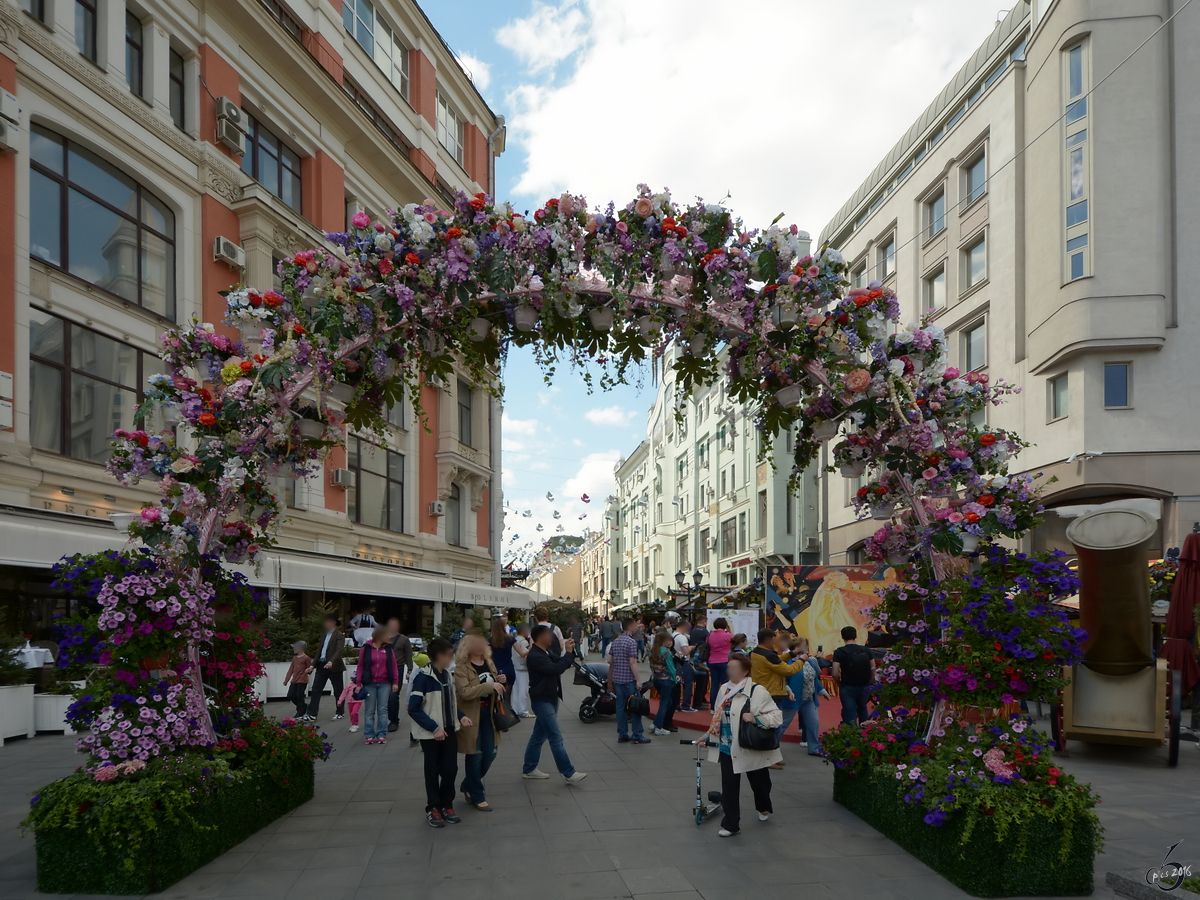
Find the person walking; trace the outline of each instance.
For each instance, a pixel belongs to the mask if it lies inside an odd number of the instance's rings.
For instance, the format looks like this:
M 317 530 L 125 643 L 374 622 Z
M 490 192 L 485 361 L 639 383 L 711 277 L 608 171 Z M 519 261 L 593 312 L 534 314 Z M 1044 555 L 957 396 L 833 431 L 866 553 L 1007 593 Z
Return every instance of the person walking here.
M 806 663 L 801 671 L 787 678 L 788 697 L 784 704 L 779 704 L 783 714 L 782 733 L 785 733 L 793 717 L 799 714 L 801 739 L 807 742 L 808 756 L 819 756 L 820 725 L 818 709 L 820 696 L 829 699 L 830 695 L 821 685 L 819 660 L 809 656 L 807 639 L 803 637 L 794 637 L 791 642 L 792 658 L 801 659 Z
M 517 626 L 515 642 L 513 647 L 515 680 L 511 701 L 513 712 L 525 719 L 533 716 L 529 708 L 529 674 L 527 660 L 532 644 L 529 638 L 530 628 L 529 623 L 522 623 Z
M 601 656 L 607 656 L 609 646 L 612 642 L 621 632 L 621 627 L 615 616 L 613 616 L 602 621 L 599 627 L 599 632 L 601 643 L 600 650 Z
M 650 651 L 650 661 L 652 682 L 659 695 L 659 705 L 653 724 L 653 734 L 657 736 L 668 736 L 678 729 L 673 726 L 673 716 L 678 695 L 678 678 L 673 639 L 669 633 L 664 630 L 656 635 Z
M 707 659 L 710 648 L 705 641 L 697 647 L 693 645 L 693 651 L 690 660 L 694 675 L 694 694 L 697 711 L 704 711 L 710 709 L 708 704 L 710 670 L 708 666 Z
M 842 707 L 842 721 L 846 724 L 863 723 L 870 717 L 867 704 L 871 684 L 875 679 L 875 663 L 872 655 L 868 649 L 856 643 L 857 631 L 854 626 L 845 626 L 840 631 L 845 646 L 835 649 L 833 656 L 832 677 L 840 681 L 840 696 Z
M 398 695 L 400 675 L 393 651 L 387 639 L 387 629 L 377 625 L 372 634 L 372 641 L 361 648 L 356 683 L 366 689 L 363 730 L 366 744 L 386 744 L 387 726 L 387 714 L 389 691 Z
M 465 635 L 474 629 L 474 622 L 472 616 L 464 616 L 459 628 L 452 632 L 449 639 L 452 644 L 455 648 Z
M 638 660 L 642 662 L 645 658 L 647 629 L 641 616 L 635 617 L 636 625 L 633 636 L 637 646 L 638 654 Z
M 639 685 L 637 664 L 640 655 L 634 635 L 639 623 L 634 618 L 624 620 L 622 633 L 612 642 L 607 656 L 610 666 L 609 678 L 616 701 L 618 743 L 648 744 L 651 740 L 644 735 L 641 715 L 634 715 L 631 723 L 627 707 L 629 699 L 637 694 Z
M 456 649 L 453 679 L 459 708 L 474 724 L 462 727 L 457 734 L 458 751 L 464 755 L 464 777 L 460 787 L 466 802 L 481 811 L 489 812 L 493 809 L 486 800 L 483 781 L 496 757 L 500 742 L 500 735 L 494 727 L 493 710 L 495 699 L 503 696 L 506 690 L 506 677 L 494 664 L 491 642 L 479 634 L 470 634 L 465 636 Z
M 312 659 L 306 654 L 307 644 L 303 640 L 292 643 L 292 649 L 294 654 L 284 679 L 284 685 L 288 687 L 287 699 L 295 705 L 296 719 L 304 719 L 307 706 L 306 692 L 312 667 Z
M 765 822 L 772 813 L 770 767 L 782 759 L 781 750 L 759 751 L 743 746 L 740 740 L 740 723 L 752 723 L 764 728 L 777 728 L 782 720 L 780 711 L 766 690 L 752 680 L 750 660 L 744 654 L 733 654 L 727 663 L 729 680 L 718 691 L 712 723 L 700 746 L 710 747 L 709 761 L 719 763 L 721 772 L 721 801 L 724 814 L 718 835 L 726 838 L 740 833 L 740 799 L 741 775 L 746 774 L 753 794 L 754 804 L 759 820 Z
M 526 748 L 522 774 L 525 779 L 546 779 L 550 776 L 538 768 L 543 744 L 549 741 L 556 767 L 568 785 L 576 784 L 586 778 L 586 773 L 576 771 L 569 758 L 557 717 L 558 705 L 562 697 L 561 674 L 571 667 L 575 642 L 569 639 L 563 643 L 564 654 L 556 658 L 551 652 L 553 634 L 549 625 L 540 623 L 532 629 L 532 647 L 527 658 L 530 680 L 530 700 L 536 721 Z
M 728 620 L 722 616 L 713 621 L 714 630 L 709 633 L 706 642 L 709 648 L 708 664 L 710 671 L 710 705 L 715 709 L 716 696 L 719 689 L 727 679 L 726 667 L 731 650 L 733 637 L 729 628 Z
M 558 626 L 548 622 L 548 611 L 543 607 L 537 607 L 534 611 L 535 627 L 539 624 L 547 626 L 551 631 L 551 641 L 550 652 L 553 657 L 557 659 L 562 653 L 564 638 L 562 633 Z
M 752 666 L 752 679 L 766 689 L 777 706 L 787 701 L 787 690 L 786 678 L 799 672 L 804 664 L 804 660 L 791 660 L 789 651 L 784 652 L 790 657 L 785 662 L 777 650 L 778 635 L 775 629 L 761 629 L 757 634 L 758 644 L 749 655 Z M 785 767 L 782 759 L 772 767 L 778 769 Z M 782 727 L 776 727 L 781 740 L 783 735 Z
M 570 616 L 569 627 L 570 638 L 575 642 L 576 654 L 580 659 L 584 659 L 586 652 L 586 643 L 584 627 L 577 616 Z
M 388 641 L 396 661 L 399 674 L 400 690 L 390 693 L 388 700 L 388 733 L 398 732 L 400 704 L 405 683 L 411 676 L 413 665 L 413 649 L 411 640 L 401 632 L 401 623 L 398 617 L 393 616 L 388 619 L 386 624 Z
M 426 818 L 430 827 L 441 828 L 448 824 L 457 824 L 462 820 L 453 809 L 457 771 L 457 742 L 454 736 L 458 729 L 473 726 L 473 721 L 458 709 L 456 695 L 449 670 L 454 654 L 454 647 L 445 638 L 434 638 L 427 647 L 429 663 L 414 675 L 408 706 L 412 737 L 420 742 L 424 761 L 424 778 L 427 795 Z
M 678 695 L 677 709 L 682 712 L 696 712 L 693 703 L 693 693 L 694 671 L 690 662 L 690 658 L 692 649 L 690 639 L 692 629 L 686 619 L 679 619 L 675 624 L 675 628 L 672 637 L 677 663 L 678 687 Z
M 343 718 L 344 706 L 339 699 L 344 689 L 345 664 L 341 658 L 346 640 L 339 630 L 340 620 L 335 614 L 329 613 L 323 619 L 324 633 L 320 642 L 313 666 L 312 686 L 309 703 L 305 719 L 312 722 L 318 718 L 321 696 L 327 683 L 332 683 L 335 703 L 334 721 Z
M 490 637 L 488 641 L 492 660 L 498 672 L 506 677 L 503 682 L 507 690 L 511 690 L 516 680 L 516 673 L 513 650 L 517 640 L 507 632 L 506 619 L 503 615 L 493 617 L 491 625 Z

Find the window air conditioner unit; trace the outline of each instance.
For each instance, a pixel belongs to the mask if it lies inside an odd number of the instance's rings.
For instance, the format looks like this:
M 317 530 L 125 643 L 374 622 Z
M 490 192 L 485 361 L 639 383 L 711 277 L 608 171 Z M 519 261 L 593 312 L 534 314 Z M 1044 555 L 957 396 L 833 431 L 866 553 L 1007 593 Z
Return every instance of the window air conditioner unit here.
M 245 113 L 234 101 L 227 97 L 221 97 L 216 99 L 216 110 L 217 118 L 226 122 L 243 133 L 247 130 L 247 117 Z
M 355 474 L 352 469 L 340 468 L 332 469 L 330 478 L 333 485 L 347 488 L 355 486 Z
M 0 119 L 0 152 L 17 152 L 18 148 L 18 127 L 14 124 L 4 119 Z
M 5 90 L 0 90 L 0 116 L 15 124 L 19 124 L 20 109 L 18 99 L 15 95 Z
M 246 151 L 246 140 L 245 133 L 228 119 L 221 118 L 217 120 L 216 137 L 217 142 L 223 145 L 237 155 L 244 155 Z
M 709 460 L 706 458 L 701 458 L 699 462 L 699 467 L 706 470 L 709 469 Z
M 730 491 L 725 497 L 731 502 L 737 502 L 738 496 L 736 491 Z
M 446 505 L 444 501 L 431 501 L 429 505 L 429 513 L 431 516 L 440 517 L 446 515 Z
M 712 536 L 707 542 L 707 546 L 710 551 L 716 549 L 717 545 L 718 539 Z
M 241 247 L 228 238 L 218 236 L 215 240 L 214 247 L 214 258 L 218 261 L 224 262 L 234 268 L 241 269 L 245 267 L 245 252 Z
M 811 536 L 806 539 L 806 550 L 820 550 L 820 542 L 818 537 Z

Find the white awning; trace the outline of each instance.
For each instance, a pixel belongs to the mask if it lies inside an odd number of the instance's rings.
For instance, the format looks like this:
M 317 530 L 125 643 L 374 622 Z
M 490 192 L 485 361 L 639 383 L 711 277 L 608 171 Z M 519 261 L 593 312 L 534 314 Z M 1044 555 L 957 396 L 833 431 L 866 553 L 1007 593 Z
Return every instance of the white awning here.
M 453 588 L 453 595 L 443 598 L 461 605 L 471 605 L 484 607 L 529 609 L 534 607 L 537 595 L 529 591 L 463 582 L 454 582 L 447 585 Z
M 27 515 L 19 513 L 0 513 L 0 564 L 37 568 L 51 568 L 63 556 L 78 553 L 90 554 L 125 548 L 128 539 L 105 520 L 96 520 L 94 525 L 86 517 L 64 516 Z

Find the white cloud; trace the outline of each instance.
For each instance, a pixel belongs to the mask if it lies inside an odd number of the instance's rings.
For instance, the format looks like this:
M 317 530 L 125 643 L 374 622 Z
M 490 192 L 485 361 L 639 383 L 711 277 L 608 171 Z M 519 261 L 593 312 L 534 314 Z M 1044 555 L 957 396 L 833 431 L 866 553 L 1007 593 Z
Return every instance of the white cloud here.
M 468 74 L 479 91 L 486 91 L 491 82 L 491 75 L 490 66 L 472 54 L 466 53 L 458 53 L 457 57 L 460 64 Z
M 586 194 L 594 204 L 631 198 L 639 182 L 668 187 L 685 203 L 699 194 L 712 202 L 731 192 L 730 206 L 752 226 L 764 226 L 782 211 L 786 218 L 815 236 L 993 28 L 995 8 L 959 0 L 865 0 L 835 4 L 774 0 L 739 4 L 732 15 L 727 0 L 569 0 L 557 6 L 538 5 L 531 16 L 511 21 L 496 36 L 528 66 L 530 76 L 508 94 L 510 134 L 527 154 L 515 193 L 540 199 L 568 189 Z M 563 62 L 557 75 L 546 71 Z
M 590 409 L 584 414 L 584 418 L 595 425 L 615 427 L 623 426 L 629 423 L 637 413 L 617 405 L 606 407 Z
M 511 434 L 526 437 L 531 437 L 535 436 L 540 425 L 537 419 L 528 419 L 522 420 L 511 418 L 506 411 L 502 416 L 502 434 L 507 435 Z
M 563 492 L 573 503 L 566 504 L 573 510 L 585 511 L 589 513 L 589 519 L 603 520 L 603 498 L 615 492 L 615 482 L 614 465 L 621 455 L 618 450 L 613 449 L 587 455 L 584 459 L 576 475 L 564 484 Z M 580 498 L 586 493 L 591 499 L 590 508 L 585 509 Z M 596 522 L 592 522 L 592 528 L 597 527 Z
M 567 0 L 559 5 L 536 3 L 532 15 L 513 20 L 499 30 L 496 35 L 497 42 L 512 52 L 533 72 L 549 69 L 578 51 L 587 38 L 586 19 L 576 0 Z

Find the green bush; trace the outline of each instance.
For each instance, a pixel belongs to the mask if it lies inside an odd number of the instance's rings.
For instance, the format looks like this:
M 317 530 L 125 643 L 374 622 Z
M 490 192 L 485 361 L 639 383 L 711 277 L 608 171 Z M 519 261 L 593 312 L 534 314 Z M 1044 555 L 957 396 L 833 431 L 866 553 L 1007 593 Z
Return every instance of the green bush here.
M 267 773 L 259 773 L 212 792 L 204 803 L 189 810 L 186 818 L 159 821 L 148 840 L 140 844 L 132 868 L 118 863 L 127 854 L 120 833 L 98 834 L 84 826 L 36 829 L 37 887 L 40 892 L 141 895 L 160 891 L 236 846 L 254 833 L 312 798 L 314 790 L 314 769 L 312 760 L 294 760 L 286 783 L 280 784 Z
M 299 640 L 304 639 L 302 625 L 286 603 L 280 602 L 275 610 L 270 613 L 264 624 L 264 633 L 270 645 L 257 653 L 260 660 L 264 662 L 290 662 L 293 656 L 292 644 Z M 311 656 L 311 644 L 308 651 Z
M 1025 852 L 1019 855 L 1012 840 L 1000 841 L 992 824 L 985 819 L 976 825 L 967 843 L 962 843 L 962 814 L 950 815 L 941 826 L 926 825 L 922 806 L 903 803 L 896 780 L 877 773 L 852 774 L 838 769 L 834 774 L 834 799 L 959 888 L 977 897 L 997 897 L 1038 895 L 1081 896 L 1092 894 L 1094 879 L 1093 870 L 1097 836 L 1093 819 L 1083 814 L 1074 821 L 1070 835 L 1064 833 L 1064 825 L 1041 816 L 1033 816 L 1025 826 Z M 1070 841 L 1070 852 L 1065 860 L 1060 857 L 1064 839 Z

